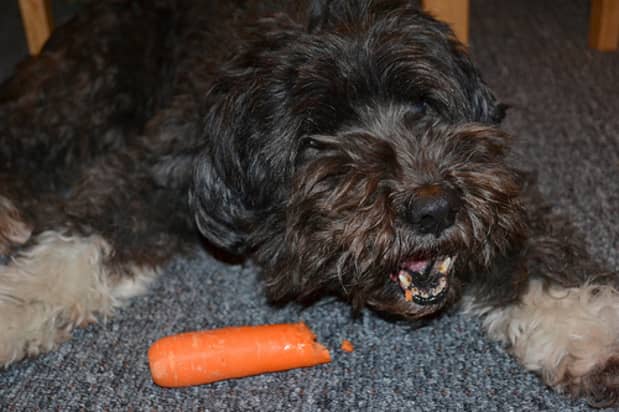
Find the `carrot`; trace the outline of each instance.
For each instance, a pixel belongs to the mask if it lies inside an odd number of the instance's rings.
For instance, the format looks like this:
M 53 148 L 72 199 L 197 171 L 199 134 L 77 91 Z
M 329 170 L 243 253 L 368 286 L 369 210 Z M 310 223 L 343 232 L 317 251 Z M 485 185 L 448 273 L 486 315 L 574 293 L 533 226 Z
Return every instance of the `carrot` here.
M 203 384 L 231 378 L 236 378 L 270 372 L 281 371 L 295 368 L 312 366 L 331 361 L 330 353 L 326 348 L 317 342 L 315 336 L 304 322 L 299 323 L 233 327 L 184 333 L 165 337 L 152 344 L 148 352 L 149 365 L 153 380 L 157 385 L 165 387 L 178 387 Z
M 350 340 L 344 339 L 342 342 L 340 347 L 343 351 L 348 352 L 353 352 L 354 350 L 354 346 Z

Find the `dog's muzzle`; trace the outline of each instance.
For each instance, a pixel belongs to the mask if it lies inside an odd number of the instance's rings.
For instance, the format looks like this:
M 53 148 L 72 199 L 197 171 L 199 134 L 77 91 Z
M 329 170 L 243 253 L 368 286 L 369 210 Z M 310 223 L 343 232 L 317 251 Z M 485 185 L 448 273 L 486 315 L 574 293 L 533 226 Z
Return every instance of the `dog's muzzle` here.
M 445 257 L 439 259 L 417 260 L 411 259 L 406 261 L 401 265 L 397 274 L 391 274 L 390 278 L 399 285 L 404 293 L 404 297 L 406 301 L 413 302 L 419 305 L 430 305 L 439 303 L 446 297 L 449 287 L 449 275 L 454 265 L 455 257 Z

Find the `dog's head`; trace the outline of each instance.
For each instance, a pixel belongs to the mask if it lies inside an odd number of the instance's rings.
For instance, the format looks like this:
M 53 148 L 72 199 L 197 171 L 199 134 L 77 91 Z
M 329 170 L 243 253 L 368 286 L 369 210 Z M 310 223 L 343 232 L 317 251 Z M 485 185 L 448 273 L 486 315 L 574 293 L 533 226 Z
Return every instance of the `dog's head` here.
M 207 98 L 209 110 L 205 117 L 206 148 L 196 164 L 191 200 L 201 232 L 212 242 L 234 253 L 251 253 L 263 268 L 268 289 L 274 298 L 309 297 L 324 291 L 339 293 L 359 308 L 365 305 L 415 318 L 436 311 L 455 296 L 464 273 L 487 269 L 498 256 L 504 255 L 523 234 L 522 211 L 518 202 L 520 187 L 517 174 L 503 163 L 509 137 L 494 126 L 502 117 L 502 109 L 447 26 L 398 1 L 332 1 L 318 4 L 302 24 L 282 14 L 264 20 L 232 61 L 222 71 Z

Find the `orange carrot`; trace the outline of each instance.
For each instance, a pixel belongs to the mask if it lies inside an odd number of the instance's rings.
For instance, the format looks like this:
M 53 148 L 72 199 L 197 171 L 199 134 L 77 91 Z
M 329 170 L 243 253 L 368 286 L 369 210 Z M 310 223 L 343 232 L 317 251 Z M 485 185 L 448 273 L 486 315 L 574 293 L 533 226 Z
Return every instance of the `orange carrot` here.
M 341 344 L 341 349 L 346 352 L 353 352 L 354 350 L 354 345 L 349 340 L 345 339 L 344 339 Z
M 204 384 L 222 380 L 315 365 L 331 361 L 330 353 L 326 348 L 317 342 L 315 336 L 305 323 L 300 323 L 233 327 L 202 331 L 191 332 L 165 337 L 153 343 L 148 352 L 149 364 L 153 381 L 158 385 L 165 387 L 177 387 Z

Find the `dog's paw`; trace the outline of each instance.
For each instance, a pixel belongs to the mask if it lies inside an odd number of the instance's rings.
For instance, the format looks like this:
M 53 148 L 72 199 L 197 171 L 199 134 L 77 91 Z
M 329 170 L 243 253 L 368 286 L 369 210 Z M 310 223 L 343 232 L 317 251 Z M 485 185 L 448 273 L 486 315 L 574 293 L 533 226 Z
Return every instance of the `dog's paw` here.
M 34 356 L 51 350 L 59 343 L 69 338 L 72 329 L 78 324 L 94 319 L 93 313 L 104 307 L 111 307 L 110 300 L 106 293 L 105 275 L 102 271 L 102 260 L 105 255 L 104 245 L 90 239 L 66 237 L 56 232 L 47 232 L 37 236 L 34 245 L 22 251 L 5 265 L 0 266 L 0 334 L 0 365 L 7 365 L 28 356 Z
M 613 286 L 589 284 L 572 288 L 563 288 L 557 285 L 546 285 L 538 280 L 531 280 L 527 291 L 516 304 L 504 307 L 486 308 L 469 304 L 468 311 L 482 315 L 484 324 L 491 337 L 505 343 L 511 353 L 528 369 L 540 374 L 548 385 L 561 392 L 568 392 L 574 396 L 588 399 L 591 404 L 597 406 L 619 404 L 619 292 Z
M 108 274 L 105 269 L 104 261 L 109 254 L 108 246 L 102 239 L 95 237 L 71 237 L 55 232 L 46 232 L 37 236 L 32 246 L 22 251 L 6 265 L 0 267 L 0 341 L 0 365 L 7 365 L 28 356 L 34 356 L 51 350 L 70 337 L 72 329 L 79 325 L 95 319 L 95 314 L 106 314 L 111 311 L 114 301 L 108 285 Z
M 156 269 L 141 267 L 128 263 L 124 265 L 107 265 L 112 252 L 108 243 L 100 236 L 69 236 L 58 232 L 50 231 L 37 235 L 30 247 L 22 251 L 6 265 L 0 265 L 0 366 L 4 366 L 28 356 L 33 356 L 52 350 L 60 343 L 70 338 L 73 329 L 93 321 L 100 317 L 106 317 L 130 298 L 145 292 L 157 275 Z

